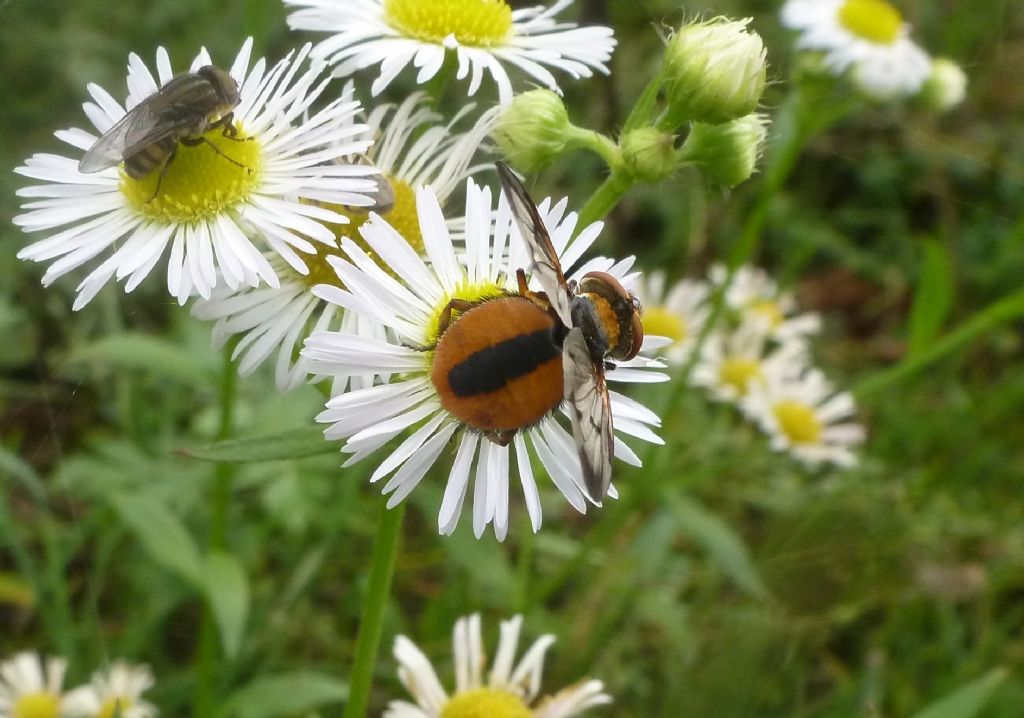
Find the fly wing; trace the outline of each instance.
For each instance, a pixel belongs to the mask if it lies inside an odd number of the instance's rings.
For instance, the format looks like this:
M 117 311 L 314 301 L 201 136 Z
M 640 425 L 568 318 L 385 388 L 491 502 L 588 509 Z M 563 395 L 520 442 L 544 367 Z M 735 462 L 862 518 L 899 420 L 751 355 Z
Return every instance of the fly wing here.
M 80 160 L 78 168 L 81 173 L 93 173 L 115 166 L 134 153 L 130 149 L 135 148 L 135 153 L 142 147 L 160 139 L 167 134 L 159 136 L 155 139 L 141 144 L 145 139 L 159 129 L 159 117 L 152 111 L 148 98 L 138 104 L 100 137 L 87 151 Z M 168 131 L 174 131 L 172 126 Z
M 205 118 L 205 110 L 212 102 L 216 102 L 213 88 L 206 80 L 194 74 L 184 74 L 171 79 L 160 90 L 141 101 L 96 141 L 83 156 L 79 164 L 79 171 L 83 173 L 93 173 L 116 165 L 150 145 L 160 141 L 183 129 L 195 127 Z
M 565 326 L 569 327 L 573 326 L 571 311 L 571 297 L 557 254 L 547 231 L 534 203 L 519 180 L 505 163 L 496 163 L 501 184 L 531 258 L 531 273 L 537 277 L 550 303 Z
M 567 404 L 575 441 L 581 463 L 584 483 L 591 499 L 599 504 L 604 499 L 611 481 L 614 445 L 610 401 L 602 367 L 596 366 L 591 358 L 582 330 L 578 327 L 572 329 L 565 338 L 563 347 L 564 394 Z

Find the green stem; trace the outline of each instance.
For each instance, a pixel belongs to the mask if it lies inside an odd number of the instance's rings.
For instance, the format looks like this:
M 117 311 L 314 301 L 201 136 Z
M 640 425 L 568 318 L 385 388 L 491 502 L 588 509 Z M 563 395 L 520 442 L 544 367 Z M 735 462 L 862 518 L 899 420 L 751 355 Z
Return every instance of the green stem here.
M 972 341 L 980 335 L 1001 324 L 1024 316 L 1024 290 L 1020 290 L 992 303 L 956 328 L 926 348 L 895 365 L 872 375 L 861 381 L 852 391 L 858 399 L 863 399 L 907 378 L 952 354 Z
M 580 211 L 577 229 L 582 229 L 597 221 L 604 219 L 633 184 L 633 177 L 623 170 L 614 167 L 611 173 L 592 195 Z
M 219 650 L 215 620 L 208 604 L 204 609 L 200 630 L 195 701 L 195 715 L 205 718 L 216 714 L 216 692 L 215 688 Z M 210 496 L 210 519 L 208 545 L 211 550 L 224 549 L 226 542 L 229 510 L 235 472 L 235 465 L 231 463 L 219 463 L 215 466 Z M 230 438 L 233 431 L 238 374 L 232 358 L 234 343 L 225 346 L 220 392 L 220 416 L 217 438 L 222 441 Z
M 404 503 L 391 510 L 382 505 L 371 562 L 371 569 L 358 632 L 350 678 L 350 691 L 343 715 L 344 718 L 365 718 L 368 705 L 373 675 L 382 634 L 384 613 L 393 577 L 405 505 Z

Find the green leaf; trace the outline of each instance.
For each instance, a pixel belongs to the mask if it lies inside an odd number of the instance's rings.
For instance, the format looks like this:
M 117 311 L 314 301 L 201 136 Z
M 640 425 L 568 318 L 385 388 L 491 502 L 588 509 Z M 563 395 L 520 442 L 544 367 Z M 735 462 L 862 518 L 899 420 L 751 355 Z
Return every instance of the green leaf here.
M 196 586 L 201 586 L 203 567 L 199 551 L 184 524 L 163 504 L 151 497 L 143 495 L 113 494 L 110 500 L 123 522 L 139 540 L 147 554 L 155 561 Z
M 232 556 L 223 552 L 213 552 L 207 557 L 202 578 L 202 587 L 220 632 L 225 654 L 230 658 L 237 655 L 244 633 L 249 611 L 250 597 L 248 580 L 240 563 Z
M 322 429 L 313 426 L 275 434 L 240 438 L 179 450 L 184 455 L 199 459 L 218 462 L 255 462 L 292 459 L 337 452 L 339 446 L 324 439 Z
M 913 306 L 910 314 L 909 333 L 909 354 L 916 354 L 926 347 L 938 336 L 953 306 L 954 289 L 953 270 L 949 259 L 943 247 L 936 241 L 928 240 L 923 243 L 924 252 Z
M 989 702 L 1002 682 L 1008 676 L 1008 671 L 1003 668 L 996 668 L 983 676 L 959 688 L 913 715 L 912 718 L 974 718 Z
M 281 716 L 301 715 L 320 706 L 343 702 L 348 696 L 348 687 L 346 683 L 330 675 L 309 671 L 296 671 L 287 673 L 260 676 L 228 698 L 226 714 L 230 717 L 245 718 L 275 718 Z
M 670 507 L 678 522 L 680 531 L 688 536 L 705 550 L 716 564 L 745 591 L 754 596 L 761 598 L 767 597 L 767 590 L 743 542 L 727 523 L 696 502 L 682 497 L 675 497 L 670 500 Z
M 67 359 L 69 364 L 91 363 L 106 369 L 122 371 L 138 371 L 183 383 L 201 386 L 209 386 L 216 382 L 216 370 L 205 359 L 192 351 L 150 335 L 124 333 L 107 336 L 74 351 Z

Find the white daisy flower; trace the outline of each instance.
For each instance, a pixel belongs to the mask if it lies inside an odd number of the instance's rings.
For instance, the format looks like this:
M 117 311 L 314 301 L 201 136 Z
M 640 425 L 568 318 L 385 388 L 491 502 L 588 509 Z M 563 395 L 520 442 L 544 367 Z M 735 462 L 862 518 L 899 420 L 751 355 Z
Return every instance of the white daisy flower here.
M 453 649 L 455 665 L 455 688 L 451 695 L 444 689 L 430 660 L 411 640 L 401 635 L 396 638 L 393 653 L 400 666 L 397 675 L 416 702 L 392 701 L 384 713 L 385 718 L 472 718 L 480 716 L 495 718 L 568 718 L 579 715 L 590 708 L 611 703 L 613 699 L 604 692 L 602 681 L 585 679 L 552 695 L 539 698 L 545 653 L 555 641 L 554 635 L 545 635 L 535 641 L 516 664 L 515 662 L 522 620 L 521 615 L 501 623 L 500 637 L 491 670 L 485 675 L 486 658 L 479 614 L 457 620 L 453 634 Z
M 62 687 L 67 662 L 60 658 L 50 658 L 44 663 L 39 655 L 25 651 L 0 664 L 0 718 L 60 718 L 64 715 L 65 703 Z
M 605 73 L 615 42 L 611 28 L 597 26 L 580 28 L 573 23 L 558 23 L 554 17 L 572 4 L 572 0 L 559 0 L 550 7 L 539 6 L 514 10 L 505 0 L 285 0 L 286 5 L 299 8 L 286 19 L 292 29 L 332 33 L 314 52 L 337 66 L 336 75 L 344 76 L 379 63 L 381 72 L 372 85 L 372 94 L 379 94 L 410 64 L 417 68 L 416 83 L 423 84 L 440 72 L 448 51 L 454 51 L 458 62 L 457 79 L 471 78 L 467 95 L 473 96 L 480 86 L 485 69 L 496 82 L 501 105 L 508 103 L 513 97 L 512 83 L 504 65 L 516 66 L 538 83 L 559 92 L 557 81 L 548 68 L 561 70 L 576 78 L 591 76 L 594 70 Z
M 365 178 L 373 169 L 331 163 L 337 158 L 367 150 L 366 128 L 349 121 L 360 105 L 349 96 L 341 96 L 307 118 L 301 119 L 329 84 L 320 63 L 307 64 L 308 46 L 268 69 L 264 58 L 250 64 L 252 39 L 246 40 L 228 72 L 237 84 L 238 103 L 233 108 L 234 137 L 227 136 L 221 127 L 208 131 L 196 146 L 178 143 L 174 161 L 137 179 L 116 165 L 87 175 L 80 171 L 78 158 L 36 153 L 15 171 L 43 183 L 19 189 L 25 211 L 13 220 L 27 232 L 49 235 L 21 250 L 19 258 L 52 263 L 43 277 L 44 285 L 100 256 L 107 257 L 79 284 L 74 309 L 82 308 L 111 278 L 126 280 L 125 291 L 131 291 L 148 275 L 170 247 L 167 270 L 167 290 L 182 303 L 194 292 L 208 298 L 221 278 L 231 288 L 263 282 L 277 287 L 279 278 L 261 250 L 267 246 L 298 272 L 308 271 L 300 254 L 314 254 L 317 243 L 334 244 L 334 235 L 322 222 L 346 222 L 345 217 L 321 207 L 321 202 L 366 206 L 373 182 Z M 109 92 L 92 83 L 88 88 L 93 101 L 83 104 L 87 117 L 101 136 L 174 77 L 167 52 L 161 46 L 156 53 L 156 77 L 137 54 L 130 55 L 127 75 L 128 95 L 123 107 Z M 77 150 L 87 151 L 97 142 L 97 135 L 82 129 L 57 131 L 56 136 Z M 192 61 L 189 71 L 194 73 L 213 62 L 204 48 Z
M 455 530 L 470 482 L 471 466 L 476 462 L 473 496 L 473 527 L 478 538 L 490 522 L 500 540 L 508 530 L 510 476 L 518 476 L 535 532 L 541 526 L 541 507 L 530 458 L 531 448 L 571 506 L 585 513 L 587 496 L 573 436 L 546 407 L 514 433 L 508 446 L 495 443 L 445 409 L 432 372 L 441 315 L 451 299 L 474 301 L 517 294 L 516 270 L 530 266 L 525 245 L 513 223 L 508 203 L 502 194 L 493 223 L 491 191 L 467 181 L 466 239 L 464 265 L 459 263 L 436 197 L 428 188 L 417 191 L 417 209 L 428 262 L 423 261 L 388 223 L 375 217 L 361 227 L 363 239 L 399 279 L 384 271 L 358 244 L 343 238 L 343 249 L 351 260 L 331 259 L 345 289 L 324 285 L 313 290 L 319 297 L 385 325 L 394 336 L 390 341 L 371 341 L 343 333 L 319 332 L 308 338 L 303 352 L 313 371 L 330 375 L 377 373 L 385 383 L 332 398 L 317 420 L 332 424 L 324 433 L 330 439 L 348 439 L 342 450 L 353 455 L 345 465 L 362 460 L 413 425 L 419 427 L 372 473 L 371 482 L 391 476 L 383 488 L 392 507 L 407 497 L 454 438 L 457 448 L 438 518 L 440 533 L 449 534 Z M 553 204 L 547 199 L 538 207 L 563 267 L 571 267 L 595 241 L 602 224 L 585 227 L 573 240 L 577 214 L 566 214 L 566 201 Z M 662 443 L 652 429 L 661 423 L 652 411 L 616 392 L 609 392 L 615 431 L 651 442 Z M 648 369 L 664 365 L 638 356 L 606 374 L 609 382 L 663 381 L 666 375 Z M 592 270 L 606 271 L 629 286 L 632 258 L 616 264 L 609 259 L 593 259 L 569 275 L 570 280 Z M 637 466 L 640 459 L 621 439 L 615 438 L 615 456 Z M 561 392 L 562 372 L 560 360 L 545 377 Z M 545 405 L 546 391 L 539 402 L 517 404 L 517 410 Z M 517 469 L 509 471 L 512 448 Z
M 682 365 L 687 364 L 709 314 L 709 288 L 706 283 L 685 279 L 678 281 L 666 290 L 665 275 L 661 272 L 654 272 L 636 283 L 635 292 L 643 307 L 642 319 L 645 336 L 665 338 L 665 348 L 660 350 L 671 364 Z
M 763 374 L 761 381 L 749 384 L 749 391 L 742 401 L 742 409 L 770 437 L 773 450 L 789 452 L 793 457 L 812 468 L 828 462 L 843 467 L 855 466 L 858 457 L 851 449 L 864 441 L 865 433 L 862 426 L 847 420 L 855 415 L 856 410 L 852 396 L 847 392 L 838 392 L 819 370 L 781 362 L 769 366 Z
M 802 32 L 797 46 L 804 49 L 823 51 L 825 64 L 831 72 L 837 75 L 850 71 L 854 80 L 865 93 L 880 99 L 915 95 L 932 72 L 929 55 L 909 38 L 909 28 L 896 8 L 885 0 L 788 0 L 781 10 L 782 24 Z
M 806 365 L 806 346 L 801 342 L 789 340 L 773 347 L 761 324 L 747 321 L 733 331 L 716 331 L 709 336 L 701 348 L 699 357 L 691 375 L 691 381 L 694 385 L 704 387 L 715 400 L 736 403 L 743 399 L 754 385 L 764 381 L 767 367 L 773 364 Z
M 820 331 L 821 321 L 818 315 L 811 313 L 797 314 L 799 307 L 793 293 L 781 291 L 774 279 L 765 271 L 757 267 L 743 266 L 737 269 L 726 291 L 725 298 L 726 306 L 738 314 L 738 321 L 757 325 L 766 338 L 781 342 L 804 340 Z M 709 272 L 710 283 L 720 287 L 726 279 L 727 271 L 723 265 L 714 265 Z
M 140 665 L 132 665 L 119 661 L 114 663 L 105 670 L 94 673 L 89 684 L 75 689 L 68 693 L 66 700 L 66 710 L 69 715 L 84 718 L 112 718 L 116 715 L 122 718 L 153 718 L 158 712 L 154 705 L 142 700 L 142 694 L 154 685 L 154 678 L 148 666 Z
M 236 290 L 221 287 L 210 300 L 200 300 L 193 308 L 194 316 L 215 322 L 213 333 L 215 345 L 221 346 L 233 335 L 243 335 L 233 351 L 242 375 L 248 375 L 271 356 L 275 356 L 276 385 L 283 391 L 296 387 L 308 377 L 297 356 L 302 340 L 313 331 L 334 329 L 376 337 L 372 327 L 357 316 L 347 317 L 339 308 L 311 294 L 311 288 L 321 283 L 338 284 L 337 276 L 327 260 L 340 251 L 334 246 L 316 245 L 316 255 L 304 258 L 310 271 L 298 272 L 271 254 L 266 257 L 280 280 L 280 287 L 242 287 Z M 453 127 L 462 115 L 446 125 L 438 114 L 429 108 L 424 94 L 416 92 L 399 105 L 380 105 L 367 117 L 368 134 L 376 139 L 367 156 L 393 192 L 391 207 L 377 211 L 421 254 L 423 247 L 415 206 L 414 186 L 430 185 L 443 206 L 454 191 L 470 174 L 481 168 L 472 164 L 494 121 L 494 112 L 486 113 L 466 132 L 456 132 Z M 358 230 L 369 214 L 358 208 L 331 205 L 327 208 L 347 216 L 348 224 L 327 224 L 334 233 L 361 242 Z

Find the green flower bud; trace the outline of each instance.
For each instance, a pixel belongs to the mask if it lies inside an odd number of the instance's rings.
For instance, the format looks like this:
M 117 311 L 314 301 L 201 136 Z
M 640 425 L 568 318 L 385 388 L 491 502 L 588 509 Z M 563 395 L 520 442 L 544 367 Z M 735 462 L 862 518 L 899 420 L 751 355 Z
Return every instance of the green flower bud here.
M 636 179 L 646 182 L 656 182 L 670 175 L 679 165 L 674 146 L 676 136 L 651 127 L 645 127 L 626 132 L 620 139 L 620 146 L 624 163 L 627 169 Z
M 714 184 L 728 188 L 734 187 L 747 179 L 754 173 L 767 132 L 767 116 L 754 113 L 728 123 L 713 125 L 695 122 L 677 158 L 687 163 L 699 166 L 709 180 Z
M 511 103 L 502 111 L 492 135 L 504 156 L 519 170 L 530 173 L 544 169 L 566 150 L 576 128 L 571 124 L 565 107 L 560 97 L 549 89 L 535 89 L 515 96 Z
M 963 70 L 954 62 L 945 58 L 937 58 L 932 61 L 931 75 L 926 81 L 918 95 L 918 100 L 929 108 L 939 112 L 944 112 L 962 102 L 966 95 L 967 78 Z
M 688 121 L 719 124 L 750 114 L 756 110 L 766 83 L 766 50 L 759 35 L 746 29 L 751 19 L 737 21 L 718 18 L 684 25 L 669 39 L 664 60 L 665 87 L 669 108 L 665 126 L 678 127 Z

